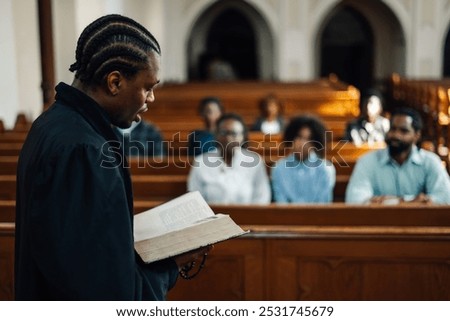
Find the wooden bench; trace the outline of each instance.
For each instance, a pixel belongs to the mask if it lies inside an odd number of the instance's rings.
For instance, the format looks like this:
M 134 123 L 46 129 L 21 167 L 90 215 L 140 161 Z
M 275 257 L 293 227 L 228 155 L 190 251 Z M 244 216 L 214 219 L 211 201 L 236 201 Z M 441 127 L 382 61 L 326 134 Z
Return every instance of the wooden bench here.
M 450 300 L 450 291 L 444 282 L 450 278 L 448 263 L 450 248 L 450 206 L 348 206 L 341 204 L 326 205 L 302 206 L 297 205 L 241 206 L 213 206 L 214 211 L 228 214 L 245 229 L 251 230 L 250 234 L 215 245 L 207 259 L 205 268 L 195 279 L 188 281 L 179 279 L 174 289 L 169 292 L 169 300 L 287 300 L 291 301 L 338 300 Z M 0 228 L 0 299 L 9 300 L 13 298 L 14 223 L 1 223 Z M 149 202 L 135 205 L 137 211 L 142 210 Z
M 15 222 L 15 205 L 16 201 L 14 200 L 0 200 L 0 222 Z
M 157 175 L 132 175 L 133 193 L 136 200 L 166 201 L 183 194 L 187 191 L 187 175 L 180 175 L 176 174 L 164 175 L 159 174 Z M 14 200 L 16 197 L 16 175 L 0 175 L 0 200 Z M 349 178 L 349 174 L 345 174 L 336 176 L 336 183 L 334 191 L 334 202 L 340 202 L 344 201 L 345 191 Z
M 141 158 L 133 157 L 128 160 L 130 172 L 134 175 L 188 175 L 190 170 L 194 163 L 193 158 L 179 155 L 180 156 L 173 156 L 158 158 L 149 157 L 147 158 Z M 353 160 L 345 160 L 345 162 L 341 162 L 336 158 L 332 158 L 336 171 L 337 175 L 345 175 L 350 176 L 356 162 Z M 280 158 L 272 157 L 265 157 L 264 161 L 267 167 L 268 175 L 270 172 L 275 163 Z M 2 163 L 0 158 L 0 167 Z
M 15 231 L 15 223 L 10 223 L 0 222 L 0 301 L 7 300 L 14 300 L 14 253 Z
M 170 140 L 173 135 L 178 132 L 189 131 L 203 127 L 197 110 L 200 100 L 207 96 L 215 96 L 221 99 L 227 112 L 233 112 L 241 115 L 247 125 L 251 125 L 259 115 L 259 101 L 269 94 L 275 94 L 283 102 L 284 115 L 287 120 L 293 116 L 308 113 L 321 117 L 327 126 L 336 133 L 337 138 L 342 137 L 347 122 L 359 115 L 359 92 L 353 87 L 326 80 L 321 81 L 289 83 L 271 82 L 244 82 L 214 83 L 200 83 L 164 84 L 155 90 L 156 101 L 151 105 L 150 113 L 143 114 L 146 119 L 154 123 L 163 131 L 166 140 Z
M 420 207 L 351 206 L 333 204 L 329 206 L 214 206 L 215 212 L 229 213 L 236 222 L 251 230 L 250 235 L 216 245 L 210 254 L 205 268 L 195 281 L 187 282 L 181 279 L 169 294 L 170 300 L 342 300 L 449 300 L 450 291 L 442 286 L 442 280 L 450 278 L 450 270 L 447 263 L 450 246 L 450 224 L 449 207 Z
M 14 175 L 0 175 L 0 200 L 15 200 L 16 196 L 16 176 Z
M 16 156 L 0 156 L 0 175 L 15 175 L 17 171 L 17 167 L 18 157 Z
M 17 156 L 19 155 L 23 145 L 23 143 L 0 143 L 0 156 Z
M 187 191 L 187 176 L 183 175 L 160 175 L 152 176 L 145 175 L 141 176 L 132 176 L 133 185 L 134 199 L 139 200 L 166 201 L 183 194 Z M 346 175 L 337 175 L 336 180 L 336 184 L 334 190 L 334 202 L 343 202 L 345 198 L 345 192 L 349 177 Z
M 155 122 L 160 131 L 162 136 L 165 141 L 171 141 L 175 139 L 173 138 L 179 139 L 188 140 L 188 135 L 194 130 L 201 129 L 205 126 L 201 123 L 185 117 L 185 118 L 178 121 L 170 120 L 164 121 L 159 119 L 158 123 Z M 347 123 L 342 120 L 325 120 L 324 123 L 328 131 L 332 132 L 334 137 L 338 139 L 344 137 Z M 254 131 L 250 131 L 250 135 L 255 134 L 261 134 L 260 132 Z M 250 129 L 252 124 L 253 123 L 249 122 L 245 125 Z M 289 122 L 289 119 L 285 120 Z
M 1 133 L 0 134 L 0 143 L 22 143 L 24 142 L 26 138 L 28 133 L 26 132 L 19 132 L 7 131 L 9 132 Z
M 187 179 L 186 175 L 141 175 L 137 176 L 133 176 L 132 179 L 134 199 L 139 200 L 166 201 L 183 194 L 187 191 Z
M 310 112 L 324 116 L 358 116 L 359 93 L 354 87 L 344 86 L 324 80 L 320 82 L 241 82 L 213 83 L 195 83 L 163 84 L 155 90 L 156 99 L 152 106 L 152 112 L 148 116 L 152 119 L 157 119 L 161 116 L 171 115 L 175 109 L 177 115 L 196 115 L 199 101 L 206 96 L 215 96 L 221 99 L 227 111 L 237 112 L 245 117 L 248 115 L 254 118 L 248 120 L 253 121 L 255 116 L 259 114 L 259 101 L 269 94 L 274 94 L 283 102 L 285 114 L 289 116 L 302 112 Z

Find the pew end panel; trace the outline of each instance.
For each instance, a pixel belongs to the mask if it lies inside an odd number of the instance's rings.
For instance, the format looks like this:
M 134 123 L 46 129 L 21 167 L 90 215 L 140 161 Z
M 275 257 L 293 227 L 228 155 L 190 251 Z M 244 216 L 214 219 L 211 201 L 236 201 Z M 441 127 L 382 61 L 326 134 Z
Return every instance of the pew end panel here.
M 8 223 L 0 222 L 0 290 L 0 301 L 7 300 L 14 300 L 14 254 L 15 232 L 15 223 Z

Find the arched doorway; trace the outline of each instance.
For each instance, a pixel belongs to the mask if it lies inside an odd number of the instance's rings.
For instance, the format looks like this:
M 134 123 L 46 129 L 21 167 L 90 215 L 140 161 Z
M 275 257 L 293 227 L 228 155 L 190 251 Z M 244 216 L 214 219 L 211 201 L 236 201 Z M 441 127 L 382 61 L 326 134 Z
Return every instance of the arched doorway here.
M 258 79 L 256 55 L 255 32 L 247 18 L 235 8 L 231 8 L 224 11 L 214 20 L 209 29 L 206 44 L 206 50 L 200 59 L 200 70 L 201 79 L 214 78 L 214 77 L 208 77 L 208 66 L 217 59 L 230 65 L 237 79 Z
M 373 40 L 373 32 L 367 20 L 356 10 L 348 6 L 343 6 L 333 15 L 324 29 L 321 40 L 320 76 L 327 76 L 332 73 L 336 74 L 339 79 L 360 89 L 364 89 L 373 85 L 373 59 L 374 55 Z
M 316 75 L 321 76 L 327 76 L 329 72 L 334 72 L 343 80 L 363 90 L 369 86 L 378 88 L 386 93 L 388 81 L 392 73 L 405 74 L 406 66 L 406 43 L 403 29 L 398 18 L 389 6 L 381 1 L 343 0 L 331 10 L 323 22 L 317 33 L 316 48 L 317 57 L 321 57 L 316 61 Z
M 450 29 L 447 33 L 447 35 L 445 41 L 443 56 L 443 77 L 450 77 Z
M 208 80 L 209 67 L 219 61 L 219 70 L 223 73 L 217 77 L 225 79 L 229 78 L 230 69 L 233 69 L 234 79 L 244 80 L 273 79 L 273 43 L 271 33 L 266 22 L 258 11 L 247 2 L 230 0 L 216 2 L 204 11 L 197 19 L 192 29 L 187 48 L 188 59 L 188 72 L 189 80 Z

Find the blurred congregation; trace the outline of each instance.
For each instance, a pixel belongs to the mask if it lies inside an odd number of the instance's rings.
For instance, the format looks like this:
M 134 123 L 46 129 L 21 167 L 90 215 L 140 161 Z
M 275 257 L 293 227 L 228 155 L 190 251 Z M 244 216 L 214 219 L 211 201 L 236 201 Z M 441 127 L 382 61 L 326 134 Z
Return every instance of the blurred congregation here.
M 14 60 L 0 63 L 11 75 L 12 84 L 2 84 L 2 98 L 7 103 L 0 108 L 0 300 L 13 300 L 15 203 L 17 160 L 33 119 L 53 103 L 55 85 L 68 77 L 66 71 L 73 58 L 64 47 L 78 36 L 79 26 L 92 17 L 111 12 L 133 16 L 156 33 L 162 44 L 161 82 L 154 91 L 155 99 L 139 122 L 126 129 L 114 128 L 121 150 L 117 155 L 126 155 L 132 180 L 135 214 L 191 191 L 199 191 L 216 213 L 225 213 L 250 233 L 242 237 L 216 245 L 202 273 L 192 281 L 180 280 L 168 296 L 168 300 L 450 300 L 450 268 L 450 157 L 450 51 L 450 8 L 445 1 L 356 0 L 202 1 L 190 0 L 88 1 L 96 5 L 87 10 L 86 1 L 12 0 L 0 4 L 11 15 L 0 23 L 4 30 L 15 30 L 12 35 L 1 35 L 9 45 L 6 56 Z M 31 37 L 23 21 L 32 21 L 35 38 L 27 43 L 34 47 L 26 51 L 20 37 Z M 25 69 L 34 62 L 33 71 L 30 76 Z M 25 7 L 34 8 L 26 13 L 20 11 Z

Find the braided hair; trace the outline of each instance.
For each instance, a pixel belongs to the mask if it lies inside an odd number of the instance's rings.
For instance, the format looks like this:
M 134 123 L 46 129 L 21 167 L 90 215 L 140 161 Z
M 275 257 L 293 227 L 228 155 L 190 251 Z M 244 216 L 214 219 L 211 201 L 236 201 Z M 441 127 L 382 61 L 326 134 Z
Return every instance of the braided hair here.
M 149 53 L 154 52 L 160 55 L 161 53 L 160 47 L 157 41 L 151 33 L 144 27 L 135 21 L 127 17 L 116 14 L 112 14 L 101 17 L 94 21 L 86 27 L 78 39 L 76 51 L 76 62 L 71 65 L 69 69 L 72 72 L 76 72 L 74 76 L 82 82 L 89 84 L 95 84 L 99 85 L 106 75 L 113 70 L 118 70 L 126 77 L 130 78 L 137 74 L 139 70 L 145 69 L 148 65 Z

